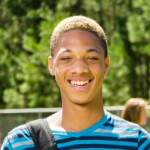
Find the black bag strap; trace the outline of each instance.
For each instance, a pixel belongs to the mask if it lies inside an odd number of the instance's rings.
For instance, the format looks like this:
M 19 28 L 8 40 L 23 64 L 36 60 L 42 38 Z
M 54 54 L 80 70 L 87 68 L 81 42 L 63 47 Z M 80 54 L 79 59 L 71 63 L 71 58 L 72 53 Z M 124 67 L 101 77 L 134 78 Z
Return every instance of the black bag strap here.
M 40 119 L 34 120 L 30 122 L 26 123 L 28 130 L 29 130 L 32 137 L 32 138 L 37 150 L 57 150 L 55 141 L 53 136 L 52 135 L 51 131 L 49 127 L 49 125 L 46 118 L 42 119 Z

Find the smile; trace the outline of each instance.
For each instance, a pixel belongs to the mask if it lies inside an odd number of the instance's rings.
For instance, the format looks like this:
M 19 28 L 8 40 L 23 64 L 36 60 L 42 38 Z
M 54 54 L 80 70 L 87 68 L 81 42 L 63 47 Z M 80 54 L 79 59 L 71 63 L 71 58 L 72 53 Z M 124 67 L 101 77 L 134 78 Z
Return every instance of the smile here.
M 86 80 L 88 81 L 69 81 L 71 85 L 76 86 L 83 86 L 89 83 L 90 82 L 92 81 L 90 80 Z

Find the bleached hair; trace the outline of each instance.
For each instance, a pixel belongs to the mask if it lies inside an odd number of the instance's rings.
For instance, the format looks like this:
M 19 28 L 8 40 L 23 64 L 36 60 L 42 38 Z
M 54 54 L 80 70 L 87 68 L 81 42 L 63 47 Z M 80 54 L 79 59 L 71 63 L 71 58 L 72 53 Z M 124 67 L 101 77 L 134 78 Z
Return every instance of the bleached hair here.
M 104 31 L 102 27 L 94 20 L 90 18 L 84 16 L 78 15 L 80 16 L 73 16 L 66 18 L 59 23 L 55 28 L 53 31 L 50 42 L 51 55 L 53 56 L 53 52 L 55 47 L 57 46 L 59 38 L 62 34 L 68 31 L 75 29 L 80 29 L 86 31 L 91 32 L 97 36 L 99 38 L 100 42 L 100 43 L 104 49 L 105 52 L 104 53 L 106 58 L 108 54 L 107 49 L 107 39 Z

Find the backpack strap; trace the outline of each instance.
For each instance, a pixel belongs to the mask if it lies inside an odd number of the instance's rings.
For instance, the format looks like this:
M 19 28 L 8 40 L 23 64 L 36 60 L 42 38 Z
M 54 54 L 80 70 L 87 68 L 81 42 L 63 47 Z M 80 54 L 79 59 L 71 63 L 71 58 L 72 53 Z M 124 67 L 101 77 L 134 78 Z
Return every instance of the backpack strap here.
M 37 150 L 56 150 L 57 148 L 56 149 L 56 144 L 54 140 L 54 136 L 53 138 L 51 131 L 49 127 L 49 125 L 46 118 L 44 119 L 40 119 L 34 120 L 30 122 L 26 123 L 28 130 L 29 130 L 32 137 L 32 138 Z

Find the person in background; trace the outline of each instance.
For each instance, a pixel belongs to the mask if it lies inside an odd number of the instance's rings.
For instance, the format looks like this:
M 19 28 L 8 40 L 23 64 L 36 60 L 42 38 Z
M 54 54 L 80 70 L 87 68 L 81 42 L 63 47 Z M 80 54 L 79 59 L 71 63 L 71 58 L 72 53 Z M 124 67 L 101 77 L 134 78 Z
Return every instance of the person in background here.
M 121 116 L 122 118 L 131 122 L 137 123 L 138 124 L 142 126 L 146 125 L 147 121 L 147 113 L 146 109 L 147 103 L 145 99 L 141 98 L 130 98 L 130 100 L 129 98 L 127 102 L 126 102 L 124 110 L 122 112 Z

